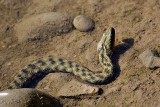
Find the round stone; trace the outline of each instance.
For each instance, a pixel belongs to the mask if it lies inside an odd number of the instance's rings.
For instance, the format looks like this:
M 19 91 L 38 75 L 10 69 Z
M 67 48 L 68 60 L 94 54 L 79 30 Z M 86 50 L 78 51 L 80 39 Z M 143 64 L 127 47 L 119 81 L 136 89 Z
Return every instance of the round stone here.
M 7 90 L 0 92 L 0 107 L 32 107 L 30 106 L 35 107 L 61 107 L 61 106 L 56 99 L 49 95 L 39 90 L 28 88 L 25 88 L 21 89 L 17 89 Z
M 94 21 L 88 17 L 81 15 L 77 16 L 76 16 L 73 21 L 73 23 L 74 27 L 80 31 L 85 32 L 93 29 L 95 25 Z

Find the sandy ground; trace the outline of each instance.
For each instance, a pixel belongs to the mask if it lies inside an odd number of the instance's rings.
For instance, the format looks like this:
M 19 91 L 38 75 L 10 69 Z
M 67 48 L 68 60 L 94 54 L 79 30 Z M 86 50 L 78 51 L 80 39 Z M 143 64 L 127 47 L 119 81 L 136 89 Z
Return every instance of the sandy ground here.
M 0 73 L 0 90 L 5 90 L 13 79 L 16 74 L 20 70 L 27 64 L 43 57 L 47 55 L 51 55 L 75 61 L 85 66 L 94 71 L 102 70 L 98 60 L 98 55 L 96 51 L 96 45 L 104 31 L 108 26 L 113 26 L 116 30 L 116 37 L 117 41 L 116 49 L 113 56 L 113 63 L 115 67 L 116 77 L 108 84 L 101 87 L 107 92 L 102 95 L 94 95 L 84 96 L 77 98 L 60 98 L 60 102 L 66 107 L 86 107 L 90 106 L 95 107 L 160 107 L 160 78 L 159 69 L 154 70 L 150 70 L 143 65 L 138 57 L 140 54 L 148 48 L 155 48 L 156 46 L 160 46 L 160 37 L 159 33 L 160 29 L 160 0 L 31 0 L 0 0 Z M 79 32 L 78 30 L 74 29 L 68 33 L 59 36 L 55 36 L 45 40 L 37 41 L 33 41 L 20 43 L 19 44 L 13 28 L 20 21 L 24 18 L 31 17 L 29 16 L 48 12 L 64 12 L 74 17 L 81 14 L 85 15 L 93 19 L 96 25 L 94 30 L 91 32 Z M 118 87 L 118 90 L 108 93 L 107 90 L 112 89 Z

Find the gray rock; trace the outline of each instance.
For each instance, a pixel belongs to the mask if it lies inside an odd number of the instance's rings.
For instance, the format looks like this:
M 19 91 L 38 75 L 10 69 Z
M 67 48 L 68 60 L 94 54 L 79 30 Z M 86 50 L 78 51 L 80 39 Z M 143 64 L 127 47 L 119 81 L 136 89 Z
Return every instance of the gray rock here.
M 77 30 L 78 29 L 80 31 L 81 31 L 85 32 L 93 29 L 95 25 L 94 21 L 91 19 L 85 16 L 82 15 L 78 15 L 80 16 L 75 17 L 73 21 L 73 24 Z
M 0 107 L 61 107 L 61 106 L 56 99 L 49 95 L 39 90 L 26 88 L 22 88 L 24 89 L 19 89 L 7 90 L 0 92 Z
M 76 96 L 83 95 L 94 94 L 98 93 L 100 89 L 96 87 L 85 84 L 74 80 L 71 81 L 62 87 L 59 91 L 57 95 L 59 96 L 63 96 L 67 97 L 72 96 Z
M 142 53 L 139 55 L 139 57 L 144 65 L 148 68 L 152 69 L 158 67 L 160 67 L 160 58 L 159 57 L 155 57 L 151 50 L 149 49 L 146 50 Z
M 26 19 L 22 19 L 22 21 L 15 25 L 14 30 L 15 30 L 15 34 L 18 38 L 18 41 L 21 42 L 25 41 L 29 39 L 44 38 L 48 36 L 54 36 L 69 32 L 73 27 L 72 23 L 72 19 L 69 15 L 62 13 L 52 12 L 48 12 L 50 13 L 45 13 L 37 15 L 35 15 Z

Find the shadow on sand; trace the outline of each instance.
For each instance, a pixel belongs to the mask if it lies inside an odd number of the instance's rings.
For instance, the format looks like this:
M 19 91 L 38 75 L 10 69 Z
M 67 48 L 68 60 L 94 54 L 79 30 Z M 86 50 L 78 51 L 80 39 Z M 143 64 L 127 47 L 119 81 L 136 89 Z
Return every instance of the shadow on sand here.
M 119 63 L 120 56 L 123 54 L 132 47 L 134 43 L 134 39 L 133 38 L 129 38 L 127 39 L 123 39 L 122 41 L 123 43 L 116 46 L 115 45 L 115 50 L 113 54 L 111 59 L 113 64 L 114 69 L 114 73 L 112 79 L 108 82 L 111 82 L 115 80 L 120 74 L 121 71 Z

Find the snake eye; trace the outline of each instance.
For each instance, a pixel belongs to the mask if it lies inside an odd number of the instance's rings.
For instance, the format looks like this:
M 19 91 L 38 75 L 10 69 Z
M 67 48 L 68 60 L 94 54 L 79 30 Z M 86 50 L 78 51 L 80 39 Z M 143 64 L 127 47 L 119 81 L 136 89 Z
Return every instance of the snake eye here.
M 102 50 L 99 48 L 96 50 L 99 52 Z
M 100 54 L 100 51 L 103 49 L 101 48 L 97 48 L 97 50 Z

